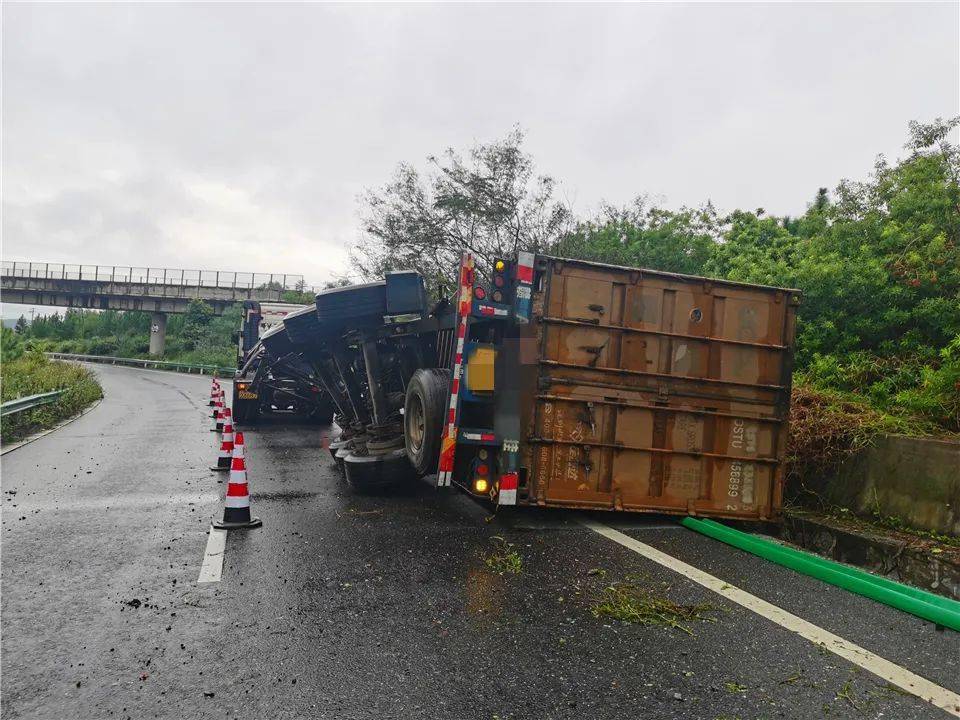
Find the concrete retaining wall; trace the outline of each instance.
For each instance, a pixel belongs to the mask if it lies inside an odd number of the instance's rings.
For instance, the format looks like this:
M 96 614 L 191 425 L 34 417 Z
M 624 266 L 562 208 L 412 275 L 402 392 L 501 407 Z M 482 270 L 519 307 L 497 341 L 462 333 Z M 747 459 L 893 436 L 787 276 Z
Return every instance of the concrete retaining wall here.
M 869 516 L 875 512 L 899 518 L 908 526 L 944 534 L 960 535 L 960 442 L 891 436 L 886 436 L 842 465 L 834 477 L 822 479 L 807 486 L 832 503 L 846 507 L 861 515 Z

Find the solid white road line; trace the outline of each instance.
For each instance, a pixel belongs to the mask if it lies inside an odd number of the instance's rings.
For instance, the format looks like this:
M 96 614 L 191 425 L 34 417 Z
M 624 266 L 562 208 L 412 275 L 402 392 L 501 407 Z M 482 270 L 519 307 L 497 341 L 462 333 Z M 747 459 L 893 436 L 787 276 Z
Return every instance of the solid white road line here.
M 944 710 L 955 717 L 960 717 L 960 695 L 925 679 L 865 649 L 751 594 L 614 529 L 585 517 L 581 523 L 603 536 L 667 568 L 676 572 L 734 602 L 859 666 L 895 686 Z
M 227 531 L 210 527 L 209 534 L 204 556 L 197 582 L 202 583 L 219 582 L 221 579 L 224 556 Z

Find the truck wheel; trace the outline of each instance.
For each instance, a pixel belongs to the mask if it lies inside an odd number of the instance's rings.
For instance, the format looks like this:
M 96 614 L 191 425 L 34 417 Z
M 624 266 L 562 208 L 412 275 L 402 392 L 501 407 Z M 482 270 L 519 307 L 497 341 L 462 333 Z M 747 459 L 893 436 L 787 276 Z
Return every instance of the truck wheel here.
M 404 438 L 406 453 L 415 471 L 422 476 L 436 471 L 452 372 L 447 369 L 430 368 L 416 370 L 407 386 L 404 407 Z
M 344 459 L 345 478 L 354 491 L 363 494 L 374 493 L 392 488 L 399 488 L 409 484 L 416 476 L 403 448 L 399 448 L 388 453 L 375 455 L 357 455 L 350 453 Z

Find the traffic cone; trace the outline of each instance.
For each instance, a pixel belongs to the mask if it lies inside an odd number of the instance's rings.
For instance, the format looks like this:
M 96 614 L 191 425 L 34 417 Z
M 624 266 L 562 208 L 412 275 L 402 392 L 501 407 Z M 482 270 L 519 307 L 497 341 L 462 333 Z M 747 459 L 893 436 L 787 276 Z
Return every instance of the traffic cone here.
M 229 408 L 225 408 L 222 413 L 222 433 L 220 450 L 218 456 L 217 465 L 210 468 L 211 470 L 220 471 L 229 471 L 234 444 L 234 436 L 231 416 Z
M 237 432 L 232 454 L 229 480 L 226 491 L 223 520 L 213 523 L 213 527 L 220 529 L 236 529 L 258 527 L 263 524 L 259 518 L 251 517 L 245 458 L 245 448 L 242 432 Z
M 217 471 L 225 471 L 229 470 L 231 465 L 232 447 L 233 443 L 226 440 L 224 437 L 221 442 L 216 465 L 210 467 L 210 470 Z
M 218 394 L 219 386 L 215 377 L 212 381 L 209 399 L 209 406 L 215 406 L 219 393 Z
M 213 426 L 210 431 L 222 432 L 223 428 L 223 402 L 219 398 L 214 409 L 213 418 Z
M 229 443 L 229 448 L 232 454 L 234 440 L 234 432 L 232 422 L 232 410 L 227 406 L 223 411 L 223 429 L 222 438 Z

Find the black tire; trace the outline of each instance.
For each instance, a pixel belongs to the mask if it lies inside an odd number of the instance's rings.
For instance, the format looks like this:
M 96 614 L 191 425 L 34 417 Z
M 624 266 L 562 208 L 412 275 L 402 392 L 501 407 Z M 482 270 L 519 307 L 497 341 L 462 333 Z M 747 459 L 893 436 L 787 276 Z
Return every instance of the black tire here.
M 321 324 L 328 324 L 333 327 L 340 327 L 352 321 L 372 319 L 382 322 L 382 317 L 387 314 L 386 295 L 386 282 L 380 282 L 336 288 L 319 293 L 316 297 L 317 316 Z
M 416 474 L 407 457 L 404 448 L 399 448 L 390 452 L 376 455 L 357 455 L 350 453 L 344 459 L 345 478 L 353 491 L 364 494 L 380 492 L 391 489 L 397 489 L 409 485 L 416 478 Z
M 452 373 L 449 369 L 428 368 L 416 370 L 407 386 L 404 407 L 404 440 L 406 453 L 412 466 L 420 477 L 436 471 Z
M 345 447 L 349 444 L 349 440 L 341 440 L 337 438 L 330 440 L 328 450 L 332 459 L 339 465 L 339 461 L 337 461 L 337 454 L 340 449 Z

